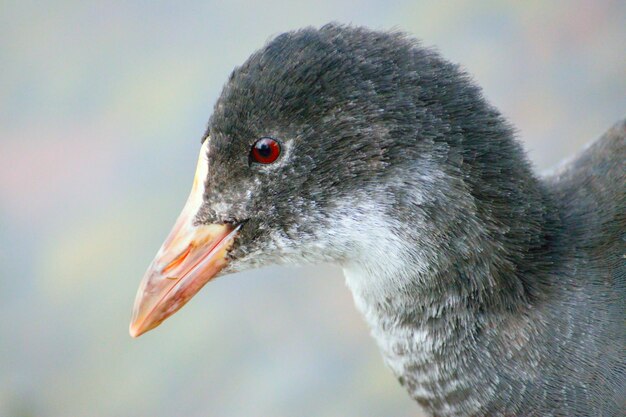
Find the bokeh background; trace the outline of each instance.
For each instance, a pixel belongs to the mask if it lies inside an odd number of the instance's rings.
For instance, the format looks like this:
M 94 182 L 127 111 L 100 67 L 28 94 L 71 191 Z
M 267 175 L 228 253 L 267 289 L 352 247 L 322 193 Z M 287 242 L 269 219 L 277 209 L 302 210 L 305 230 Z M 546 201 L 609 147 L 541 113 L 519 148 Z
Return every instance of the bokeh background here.
M 127 327 L 137 284 L 183 204 L 191 184 L 200 140 L 214 103 L 229 72 L 270 37 L 290 29 L 332 21 L 406 30 L 472 72 L 490 100 L 515 124 L 538 171 L 546 169 L 595 138 L 626 113 L 626 1 L 354 1 L 344 0 L 297 2 L 277 1 L 128 1 L 118 2 L 1 0 L 0 5 L 0 416 L 409 416 L 421 413 L 385 368 L 367 328 L 355 310 L 339 270 L 328 266 L 312 268 L 271 268 L 223 278 L 211 283 L 182 310 L 159 328 L 135 341 L 128 336 Z

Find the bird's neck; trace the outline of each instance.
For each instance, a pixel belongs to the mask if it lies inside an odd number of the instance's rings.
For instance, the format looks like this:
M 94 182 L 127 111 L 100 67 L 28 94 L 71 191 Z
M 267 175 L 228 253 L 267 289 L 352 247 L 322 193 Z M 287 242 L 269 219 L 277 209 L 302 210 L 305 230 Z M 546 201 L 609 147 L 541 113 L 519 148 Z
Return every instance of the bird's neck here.
M 395 212 L 387 212 L 382 219 L 361 225 L 372 237 L 357 258 L 344 264 L 344 272 L 358 308 L 366 318 L 390 368 L 418 402 L 438 415 L 475 414 L 486 404 L 497 401 L 500 372 L 498 355 L 532 354 L 534 331 L 530 306 L 544 296 L 546 270 L 558 255 L 553 249 L 558 229 L 558 219 L 545 191 L 524 163 L 523 177 L 512 179 L 510 183 L 469 184 L 444 172 L 431 186 L 442 190 L 434 200 L 417 191 L 405 201 L 393 205 Z M 511 346 L 502 346 L 502 337 L 522 343 L 515 352 Z M 515 393 L 508 393 L 507 400 L 514 401 Z M 464 193 L 456 193 L 452 190 L 463 189 Z M 402 193 L 406 200 L 410 192 Z

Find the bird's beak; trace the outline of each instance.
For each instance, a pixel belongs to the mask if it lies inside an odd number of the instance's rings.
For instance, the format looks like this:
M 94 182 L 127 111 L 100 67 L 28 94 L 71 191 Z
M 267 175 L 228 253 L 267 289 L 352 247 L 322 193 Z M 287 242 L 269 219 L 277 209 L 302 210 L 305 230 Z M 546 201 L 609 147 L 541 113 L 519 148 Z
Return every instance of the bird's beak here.
M 208 171 L 207 152 L 208 138 L 201 150 L 193 186 L 189 197 L 173 228 L 146 272 L 138 290 L 129 331 L 132 337 L 136 337 L 152 329 L 177 311 L 209 281 L 217 275 L 227 264 L 227 256 L 240 227 L 228 224 L 217 224 L 201 225 L 195 224 L 195 217 L 201 205 L 204 192 L 204 182 Z

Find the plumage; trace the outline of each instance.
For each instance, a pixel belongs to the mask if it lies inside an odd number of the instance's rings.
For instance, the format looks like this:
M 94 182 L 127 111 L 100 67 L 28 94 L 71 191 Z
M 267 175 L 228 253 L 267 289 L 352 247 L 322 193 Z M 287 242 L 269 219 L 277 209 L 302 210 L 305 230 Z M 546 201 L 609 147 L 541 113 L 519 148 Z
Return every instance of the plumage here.
M 332 263 L 342 266 L 357 307 L 364 314 L 386 362 L 410 395 L 434 416 L 497 415 L 624 416 L 626 393 L 626 191 L 626 121 L 621 121 L 577 157 L 546 178 L 535 175 L 508 121 L 484 99 L 480 89 L 464 71 L 404 34 L 331 24 L 318 29 L 308 28 L 277 36 L 232 72 L 216 104 L 204 139 L 208 164 L 202 201 L 194 217 L 194 224 L 232 224 L 238 227 L 223 274 L 275 263 Z M 249 162 L 250 147 L 262 137 L 272 137 L 281 143 L 282 155 L 268 166 Z

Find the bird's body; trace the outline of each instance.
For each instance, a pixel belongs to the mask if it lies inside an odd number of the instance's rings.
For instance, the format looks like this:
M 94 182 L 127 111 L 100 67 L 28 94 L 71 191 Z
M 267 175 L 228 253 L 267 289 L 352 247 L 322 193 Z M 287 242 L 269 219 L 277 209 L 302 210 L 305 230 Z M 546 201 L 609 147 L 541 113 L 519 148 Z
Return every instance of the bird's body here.
M 509 125 L 462 70 L 403 35 L 335 25 L 282 34 L 253 55 L 231 75 L 210 119 L 192 195 L 176 226 L 154 262 L 140 290 L 131 332 L 134 336 L 152 328 L 175 311 L 212 276 L 273 263 L 335 263 L 343 268 L 357 306 L 366 318 L 390 368 L 412 396 L 429 412 L 438 416 L 495 415 L 623 415 L 625 395 L 626 197 L 626 135 L 624 121 L 557 173 L 541 179 L 534 174 Z

